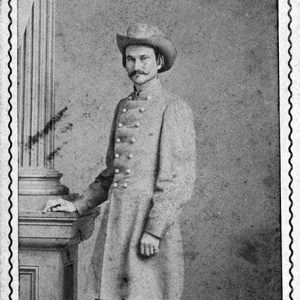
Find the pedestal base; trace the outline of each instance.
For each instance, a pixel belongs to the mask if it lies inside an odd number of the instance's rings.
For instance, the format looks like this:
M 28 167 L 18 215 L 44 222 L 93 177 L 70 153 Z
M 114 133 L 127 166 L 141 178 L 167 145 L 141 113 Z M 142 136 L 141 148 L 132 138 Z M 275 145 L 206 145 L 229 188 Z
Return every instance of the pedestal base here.
M 70 246 L 60 249 L 20 249 L 19 254 L 19 288 L 20 292 L 19 297 L 20 300 L 58 299 L 65 300 L 77 300 L 77 264 L 77 245 Z
M 75 213 L 49 212 L 51 213 L 31 212 L 19 212 L 19 254 L 20 300 L 42 300 L 46 299 L 65 300 L 77 300 L 78 257 L 77 253 L 78 249 L 78 243 L 90 237 L 94 229 L 94 221 L 99 212 L 99 207 L 82 216 Z
M 60 183 L 61 176 L 63 175 L 53 168 L 42 167 L 38 168 L 32 167 L 19 167 L 19 195 L 65 195 L 69 193 L 69 189 L 65 186 Z

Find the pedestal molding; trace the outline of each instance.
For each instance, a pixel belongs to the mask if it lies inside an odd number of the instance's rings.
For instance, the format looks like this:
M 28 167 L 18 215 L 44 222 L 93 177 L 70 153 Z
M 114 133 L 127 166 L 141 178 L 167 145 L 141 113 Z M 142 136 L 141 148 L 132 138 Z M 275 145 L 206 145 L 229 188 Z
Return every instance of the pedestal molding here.
M 37 212 L 20 212 L 19 217 L 19 248 L 23 249 L 27 248 L 34 249 L 56 249 L 63 248 L 71 244 L 77 244 L 84 240 L 88 239 L 91 235 L 94 229 L 94 221 L 101 211 L 99 207 L 88 212 L 87 214 L 79 216 L 78 213 L 48 212 L 47 213 Z

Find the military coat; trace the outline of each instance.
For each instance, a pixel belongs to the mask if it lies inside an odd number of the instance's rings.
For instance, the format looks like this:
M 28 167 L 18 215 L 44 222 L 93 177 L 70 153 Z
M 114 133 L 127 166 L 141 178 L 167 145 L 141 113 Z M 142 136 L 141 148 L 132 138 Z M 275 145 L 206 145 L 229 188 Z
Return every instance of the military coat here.
M 180 229 L 178 217 L 183 205 L 191 196 L 195 178 L 195 134 L 192 111 L 188 104 L 178 97 L 167 92 L 162 88 L 160 83 L 157 79 L 152 85 L 138 94 L 134 92 L 119 102 L 115 110 L 111 130 L 106 158 L 106 167 L 89 187 L 81 198 L 75 201 L 75 205 L 80 214 L 108 200 L 108 213 L 104 239 L 101 261 L 101 270 L 96 270 L 99 274 L 99 299 L 108 300 L 127 299 L 131 300 L 154 299 L 173 300 L 180 299 L 183 287 L 183 272 L 184 262 Z M 160 238 L 160 252 L 152 257 L 144 257 L 139 254 L 139 243 L 142 235 L 145 231 Z

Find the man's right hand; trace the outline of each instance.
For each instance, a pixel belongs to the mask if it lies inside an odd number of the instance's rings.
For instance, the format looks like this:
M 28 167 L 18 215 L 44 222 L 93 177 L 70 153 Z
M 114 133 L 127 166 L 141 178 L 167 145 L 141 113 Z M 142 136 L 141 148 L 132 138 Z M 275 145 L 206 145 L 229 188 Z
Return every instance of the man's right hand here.
M 71 202 L 61 198 L 59 199 L 48 200 L 48 201 L 44 210 L 43 209 L 43 213 L 50 212 L 54 212 L 58 211 L 63 212 L 74 212 L 77 210 L 74 204 Z

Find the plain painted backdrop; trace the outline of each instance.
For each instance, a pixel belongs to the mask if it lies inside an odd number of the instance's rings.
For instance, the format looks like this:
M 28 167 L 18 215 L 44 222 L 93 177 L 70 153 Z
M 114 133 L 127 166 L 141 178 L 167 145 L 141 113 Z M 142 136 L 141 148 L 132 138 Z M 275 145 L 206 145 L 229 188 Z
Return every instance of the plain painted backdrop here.
M 198 169 L 194 195 L 183 211 L 182 218 L 182 227 L 185 255 L 185 287 L 183 300 L 204 299 L 230 300 L 235 299 L 281 299 L 280 222 L 279 173 L 278 61 L 277 40 L 277 8 L 275 0 L 128 0 L 88 0 L 58 0 L 56 17 L 55 82 L 56 112 L 66 109 L 63 117 L 56 126 L 56 168 L 64 174 L 62 182 L 70 188 L 72 193 L 81 193 L 104 167 L 105 155 L 114 107 L 120 99 L 131 92 L 132 86 L 121 63 L 121 56 L 115 42 L 116 33 L 125 34 L 130 23 L 141 22 L 157 25 L 177 45 L 178 57 L 173 69 L 160 76 L 164 86 L 187 101 L 194 111 L 197 140 Z M 99 215 L 93 236 L 80 245 L 80 285 L 79 299 L 84 299 L 83 290 L 101 219 Z

